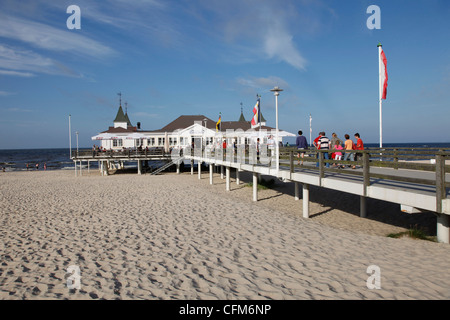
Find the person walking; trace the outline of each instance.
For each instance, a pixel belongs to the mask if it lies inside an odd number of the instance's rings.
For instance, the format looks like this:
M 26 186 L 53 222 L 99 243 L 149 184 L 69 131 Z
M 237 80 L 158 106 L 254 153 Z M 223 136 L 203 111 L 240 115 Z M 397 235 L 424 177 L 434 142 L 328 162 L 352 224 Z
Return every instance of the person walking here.
M 326 138 L 325 132 L 321 132 L 321 136 L 318 141 L 318 145 L 320 150 L 329 150 L 330 148 L 330 140 L 327 136 Z M 324 158 L 324 160 L 329 160 L 329 156 L 328 152 L 323 152 Z M 329 168 L 331 164 L 327 163 L 326 163 L 326 167 Z M 319 163 L 317 163 L 317 166 L 319 166 Z
M 354 150 L 354 144 L 349 135 L 347 134 L 345 134 L 345 146 L 344 148 L 346 151 L 351 150 L 351 151 Z M 344 161 L 354 161 L 354 153 L 352 152 L 345 152 L 344 155 Z M 343 167 L 345 168 L 345 164 Z M 350 167 L 350 165 L 347 166 Z
M 336 146 L 334 145 L 338 144 L 342 145 L 343 142 L 342 141 L 340 138 L 338 138 L 336 133 L 332 133 L 331 144 L 331 146 Z
M 364 150 L 364 145 L 362 139 L 360 137 L 359 133 L 355 133 L 355 139 L 357 140 L 355 146 L 355 150 Z M 355 161 L 357 161 L 362 155 L 362 153 L 356 153 L 355 156 Z M 356 167 L 354 166 L 351 168 L 355 169 Z
M 319 140 L 322 136 L 322 132 L 319 132 L 319 136 L 313 140 L 313 144 L 316 149 L 319 150 L 320 150 Z M 319 157 L 319 152 L 317 152 L 316 155 L 316 159 L 320 158 Z M 318 161 L 316 164 L 316 167 L 320 166 L 319 165 Z
M 298 152 L 298 156 L 297 154 L 298 160 L 298 165 L 300 165 L 300 157 L 302 158 L 301 165 L 303 165 L 303 160 L 305 152 L 301 152 L 303 151 L 307 149 L 308 149 L 308 144 L 306 138 L 302 135 L 302 131 L 300 129 L 298 132 L 298 135 L 296 139 L 296 145 Z

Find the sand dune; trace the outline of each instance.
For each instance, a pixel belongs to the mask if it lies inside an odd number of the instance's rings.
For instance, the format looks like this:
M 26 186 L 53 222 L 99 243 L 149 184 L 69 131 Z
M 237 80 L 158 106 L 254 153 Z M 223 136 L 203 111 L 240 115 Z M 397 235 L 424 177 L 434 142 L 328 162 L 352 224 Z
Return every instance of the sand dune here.
M 214 185 L 210 186 L 206 174 L 202 180 L 188 174 L 166 174 L 157 176 L 128 174 L 119 174 L 103 177 L 96 174 L 75 178 L 72 171 L 49 171 L 45 172 L 9 172 L 0 174 L 0 299 L 450 299 L 450 278 L 446 272 L 450 263 L 450 246 L 421 240 L 386 238 L 386 231 L 404 230 L 404 226 L 386 223 L 377 214 L 378 209 L 386 213 L 394 208 L 387 204 L 370 202 L 369 214 L 375 219 L 361 219 L 354 213 L 357 207 L 347 195 L 311 189 L 312 219 L 301 218 L 301 201 L 294 201 L 292 184 L 279 184 L 279 190 L 287 191 L 265 190 L 259 193 L 261 201 L 252 203 L 251 188 L 233 184 L 230 192 L 225 191 L 225 181 L 216 176 Z M 376 264 L 381 270 L 381 289 L 368 289 L 366 282 L 369 276 L 367 267 Z M 67 285 L 67 269 L 73 265 L 80 268 L 80 289 L 69 289 Z

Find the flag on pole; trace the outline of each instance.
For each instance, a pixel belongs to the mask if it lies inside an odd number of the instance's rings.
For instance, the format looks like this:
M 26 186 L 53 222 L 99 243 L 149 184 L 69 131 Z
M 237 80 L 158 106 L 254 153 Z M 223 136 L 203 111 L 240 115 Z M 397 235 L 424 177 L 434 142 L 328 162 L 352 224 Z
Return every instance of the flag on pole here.
M 254 115 L 251 121 L 252 128 L 254 128 L 258 126 L 261 122 L 260 102 L 260 98 L 258 97 L 257 101 L 253 109 L 253 111 Z
M 386 100 L 388 82 L 387 65 L 387 60 L 384 52 L 380 44 L 380 58 L 379 56 L 380 61 L 379 66 L 380 64 L 380 100 L 382 99 Z
M 221 122 L 221 114 L 220 112 L 218 122 L 216 124 L 216 131 L 219 131 L 219 126 Z

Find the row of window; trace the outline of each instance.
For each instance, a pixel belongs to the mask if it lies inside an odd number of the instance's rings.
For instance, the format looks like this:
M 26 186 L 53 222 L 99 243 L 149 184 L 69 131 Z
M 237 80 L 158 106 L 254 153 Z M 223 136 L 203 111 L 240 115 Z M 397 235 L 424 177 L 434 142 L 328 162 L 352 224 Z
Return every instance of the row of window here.
M 165 142 L 165 138 L 163 137 L 159 137 L 158 139 L 154 138 L 142 139 L 138 139 L 136 143 L 136 146 L 142 146 L 140 147 L 149 146 L 164 146 Z M 191 138 L 185 137 L 180 137 L 180 145 L 186 145 L 190 144 Z M 113 140 L 113 147 L 122 147 L 123 145 L 123 139 L 117 139 Z M 176 137 L 169 137 L 169 146 L 172 146 L 177 145 L 177 141 L 178 141 Z M 208 145 L 213 143 L 213 139 L 211 136 L 210 138 L 206 138 L 206 144 Z M 245 137 L 243 143 L 248 144 L 250 139 L 246 138 Z M 144 140 L 146 140 L 147 145 L 144 145 Z M 265 143 L 267 139 L 265 138 L 263 142 L 264 143 Z M 156 143 L 157 140 L 157 145 Z

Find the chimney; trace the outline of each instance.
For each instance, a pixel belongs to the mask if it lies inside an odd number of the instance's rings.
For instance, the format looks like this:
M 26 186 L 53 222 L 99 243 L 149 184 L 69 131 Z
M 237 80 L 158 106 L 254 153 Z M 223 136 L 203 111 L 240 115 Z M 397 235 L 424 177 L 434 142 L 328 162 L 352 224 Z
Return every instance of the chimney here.
M 137 122 L 137 129 L 140 130 L 141 124 L 140 122 Z

